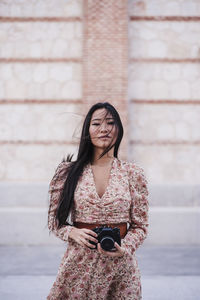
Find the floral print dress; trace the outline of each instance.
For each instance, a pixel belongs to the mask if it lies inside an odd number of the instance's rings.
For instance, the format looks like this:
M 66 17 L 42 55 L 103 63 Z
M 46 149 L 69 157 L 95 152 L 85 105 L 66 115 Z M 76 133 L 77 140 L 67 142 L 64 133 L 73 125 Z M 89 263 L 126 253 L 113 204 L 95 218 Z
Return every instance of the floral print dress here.
M 68 242 L 67 248 L 58 270 L 57 277 L 46 300 L 119 300 L 137 300 L 142 299 L 141 292 L 141 277 L 140 272 L 135 254 L 136 249 L 142 244 L 147 235 L 148 221 L 148 194 L 147 183 L 143 169 L 134 163 L 124 161 L 114 157 L 110 172 L 109 182 L 104 194 L 100 199 L 96 189 L 92 168 L 90 162 L 85 166 L 82 174 L 78 182 L 74 195 L 74 204 L 71 217 L 73 222 L 96 223 L 116 223 L 127 222 L 129 225 L 128 231 L 124 239 L 122 239 L 122 245 L 125 249 L 125 254 L 121 257 L 110 257 L 100 254 L 97 250 L 84 247 L 80 245 L 68 236 L 73 227 L 69 225 L 64 226 L 60 229 L 56 229 L 54 218 L 59 197 L 63 187 L 67 174 L 67 169 L 69 162 L 64 162 L 60 163 L 50 184 L 49 190 L 50 196 L 50 203 L 48 215 L 48 229 L 61 239 Z

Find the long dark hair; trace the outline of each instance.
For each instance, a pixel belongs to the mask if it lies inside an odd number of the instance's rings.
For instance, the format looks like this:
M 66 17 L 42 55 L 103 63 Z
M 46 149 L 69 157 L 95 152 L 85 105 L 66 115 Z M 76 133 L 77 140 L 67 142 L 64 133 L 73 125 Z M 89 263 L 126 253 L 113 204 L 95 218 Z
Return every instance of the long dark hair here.
M 118 158 L 118 151 L 123 135 L 123 128 L 121 120 L 119 115 L 117 111 L 110 103 L 106 102 L 103 103 L 99 102 L 91 107 L 86 116 L 83 124 L 77 159 L 76 161 L 72 162 L 73 154 L 68 156 L 63 161 L 71 162 L 70 166 L 68 167 L 67 172 L 66 180 L 64 184 L 62 192 L 61 192 L 56 214 L 56 224 L 58 224 L 58 228 L 64 225 L 69 224 L 67 220 L 69 216 L 73 203 L 74 199 L 74 194 L 77 184 L 79 178 L 82 174 L 84 167 L 91 161 L 93 154 L 93 145 L 90 138 L 89 129 L 92 115 L 96 110 L 104 108 L 106 109 L 106 116 L 109 112 L 111 114 L 114 120 L 114 126 L 116 126 L 117 132 L 117 137 L 115 143 L 109 145 L 102 153 L 99 158 L 106 154 L 110 149 L 114 147 L 114 157 Z

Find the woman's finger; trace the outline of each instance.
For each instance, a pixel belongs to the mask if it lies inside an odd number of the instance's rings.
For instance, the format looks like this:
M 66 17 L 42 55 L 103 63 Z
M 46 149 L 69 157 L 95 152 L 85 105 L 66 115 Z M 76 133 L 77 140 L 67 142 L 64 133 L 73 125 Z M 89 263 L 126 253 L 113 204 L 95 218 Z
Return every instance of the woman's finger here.
M 116 252 L 113 252 L 105 251 L 100 247 L 99 246 L 99 251 L 102 255 L 112 257 L 116 257 L 120 255 Z
M 82 233 L 82 235 L 85 239 L 90 240 L 96 243 L 98 243 L 98 240 L 86 233 Z
M 122 248 L 116 241 L 115 244 L 114 244 L 116 249 L 122 254 L 124 254 L 125 251 L 124 248 Z
M 80 230 L 82 230 L 82 231 L 88 234 L 94 236 L 92 237 L 97 237 L 97 235 L 94 231 L 89 229 L 84 228 Z
M 96 246 L 88 242 L 85 238 L 81 238 L 81 240 L 84 244 L 86 246 L 90 248 L 95 248 Z
M 97 248 L 99 252 L 100 253 L 106 256 L 113 257 L 119 257 L 124 255 L 124 249 L 122 248 L 118 245 L 119 246 L 117 250 L 118 251 L 112 252 L 106 251 L 102 249 L 101 244 L 100 246 L 99 242 Z
M 83 242 L 82 240 L 78 240 L 78 242 L 77 240 L 78 244 L 84 247 L 86 247 L 86 246 Z
M 97 248 L 100 253 L 107 256 L 113 256 L 111 254 L 115 252 L 111 252 L 103 250 L 100 244 L 101 243 L 98 243 Z

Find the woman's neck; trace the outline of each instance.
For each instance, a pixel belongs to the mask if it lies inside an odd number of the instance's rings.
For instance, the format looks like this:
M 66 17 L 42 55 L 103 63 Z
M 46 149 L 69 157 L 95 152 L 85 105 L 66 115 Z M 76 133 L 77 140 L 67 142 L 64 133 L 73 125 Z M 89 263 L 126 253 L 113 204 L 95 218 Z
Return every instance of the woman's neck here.
M 95 147 L 94 152 L 91 164 L 93 165 L 104 166 L 111 163 L 113 161 L 114 157 L 114 150 L 113 148 L 108 151 L 104 156 L 99 159 L 99 157 L 103 151 L 102 149 L 96 149 Z

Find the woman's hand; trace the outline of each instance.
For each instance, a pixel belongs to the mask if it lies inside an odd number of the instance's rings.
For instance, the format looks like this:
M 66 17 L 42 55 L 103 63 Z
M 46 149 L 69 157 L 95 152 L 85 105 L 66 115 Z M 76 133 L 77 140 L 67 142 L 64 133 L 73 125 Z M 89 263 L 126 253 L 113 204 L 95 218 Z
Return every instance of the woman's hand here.
M 115 244 L 114 245 L 117 250 L 115 252 L 111 252 L 103 250 L 100 244 L 101 243 L 98 243 L 97 248 L 99 253 L 100 253 L 107 256 L 114 257 L 122 257 L 124 255 L 125 251 L 125 249 L 120 246 L 119 245 L 119 244 L 115 242 Z
M 91 248 L 95 248 L 96 246 L 90 243 L 89 241 L 94 241 L 92 242 L 98 243 L 98 240 L 94 237 L 97 237 L 97 234 L 93 231 L 89 229 L 84 228 L 80 229 L 74 227 L 69 234 L 69 237 L 75 241 L 82 246 Z

